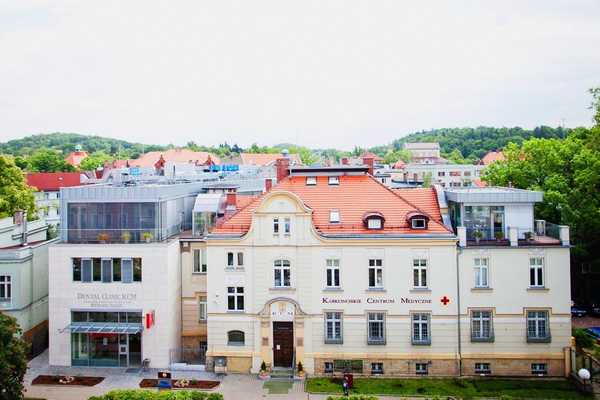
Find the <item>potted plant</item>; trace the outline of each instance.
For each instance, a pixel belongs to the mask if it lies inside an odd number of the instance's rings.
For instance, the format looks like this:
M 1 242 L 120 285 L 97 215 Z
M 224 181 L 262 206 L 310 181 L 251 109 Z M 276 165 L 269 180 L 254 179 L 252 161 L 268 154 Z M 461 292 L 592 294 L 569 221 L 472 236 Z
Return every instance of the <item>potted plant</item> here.
M 144 232 L 142 236 L 146 243 L 150 243 L 151 242 L 153 238 L 153 234 L 150 232 Z
M 268 373 L 267 367 L 265 362 L 263 361 L 260 366 L 259 377 L 259 379 L 265 380 L 270 378 L 269 371 Z
M 98 234 L 97 238 L 100 243 L 105 243 L 109 241 L 110 237 L 108 234 L 108 233 L 103 232 Z
M 478 230 L 477 230 L 475 231 L 474 231 L 473 235 L 476 241 L 478 244 L 483 237 L 484 236 L 482 231 Z
M 524 234 L 524 238 L 528 241 L 534 240 L 533 239 L 533 233 L 531 232 L 525 232 Z
M 129 243 L 131 239 L 131 233 L 127 231 L 124 231 L 121 236 L 121 240 L 122 239 L 124 243 Z
M 298 362 L 297 367 L 297 375 L 300 379 L 304 379 L 305 375 L 305 370 L 304 372 L 303 366 L 301 362 Z
M 497 241 L 500 241 L 504 239 L 504 233 L 501 231 L 496 231 L 494 235 Z

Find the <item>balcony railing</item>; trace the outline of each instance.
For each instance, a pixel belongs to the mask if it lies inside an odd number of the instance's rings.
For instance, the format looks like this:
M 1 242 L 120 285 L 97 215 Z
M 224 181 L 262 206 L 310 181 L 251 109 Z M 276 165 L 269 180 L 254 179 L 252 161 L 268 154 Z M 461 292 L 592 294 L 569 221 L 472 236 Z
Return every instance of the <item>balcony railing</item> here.
M 183 225 L 175 225 L 162 229 L 61 229 L 61 236 L 66 242 L 71 243 L 108 244 L 123 243 L 121 244 L 134 243 L 150 243 L 161 242 L 171 237 L 180 233 L 187 228 Z

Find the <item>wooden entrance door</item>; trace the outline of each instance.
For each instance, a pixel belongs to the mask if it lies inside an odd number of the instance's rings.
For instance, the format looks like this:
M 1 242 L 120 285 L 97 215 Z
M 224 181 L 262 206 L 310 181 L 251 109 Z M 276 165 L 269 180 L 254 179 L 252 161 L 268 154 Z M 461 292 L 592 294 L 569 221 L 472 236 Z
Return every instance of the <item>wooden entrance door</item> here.
M 288 368 L 292 367 L 293 357 L 293 322 L 273 322 L 273 339 L 274 367 L 283 367 Z

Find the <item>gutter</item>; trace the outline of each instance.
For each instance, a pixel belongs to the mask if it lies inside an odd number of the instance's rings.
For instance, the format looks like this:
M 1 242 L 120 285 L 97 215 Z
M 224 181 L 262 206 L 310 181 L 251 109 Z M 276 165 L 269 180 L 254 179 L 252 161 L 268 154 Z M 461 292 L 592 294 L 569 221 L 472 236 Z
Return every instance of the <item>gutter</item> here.
M 462 248 L 459 246 L 457 246 L 456 259 L 456 270 L 457 292 L 457 323 L 458 345 L 458 377 L 462 376 L 462 349 L 461 326 L 461 314 L 460 291 L 460 284 L 459 261 L 459 255 L 462 254 Z

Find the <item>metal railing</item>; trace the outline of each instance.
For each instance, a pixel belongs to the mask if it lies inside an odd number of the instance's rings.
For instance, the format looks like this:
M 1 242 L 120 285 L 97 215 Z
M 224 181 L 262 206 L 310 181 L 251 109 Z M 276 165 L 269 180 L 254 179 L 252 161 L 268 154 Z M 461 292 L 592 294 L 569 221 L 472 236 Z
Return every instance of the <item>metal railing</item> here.
M 171 226 L 167 228 L 159 229 L 104 229 L 100 228 L 88 229 L 61 229 L 61 238 L 68 243 L 105 244 L 111 244 L 120 243 L 124 244 L 131 243 L 147 243 L 160 242 L 180 233 L 186 229 L 190 229 L 189 224 L 181 224 Z

